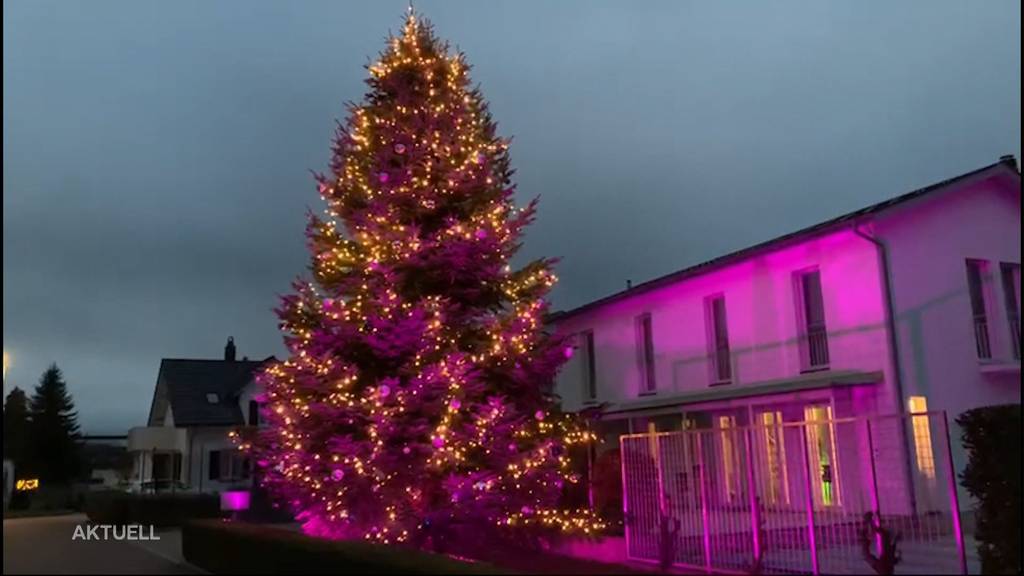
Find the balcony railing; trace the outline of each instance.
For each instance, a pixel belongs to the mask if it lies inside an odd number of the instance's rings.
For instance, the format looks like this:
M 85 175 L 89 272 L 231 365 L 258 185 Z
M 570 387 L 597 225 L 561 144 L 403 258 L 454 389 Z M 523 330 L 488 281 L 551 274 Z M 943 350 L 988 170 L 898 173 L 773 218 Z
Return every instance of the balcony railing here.
M 816 369 L 828 367 L 830 360 L 829 355 L 828 338 L 825 325 L 823 324 L 808 325 L 807 336 L 807 364 L 809 369 Z
M 978 358 L 987 360 L 992 358 L 987 319 L 984 315 L 974 316 L 974 327 L 977 351 Z

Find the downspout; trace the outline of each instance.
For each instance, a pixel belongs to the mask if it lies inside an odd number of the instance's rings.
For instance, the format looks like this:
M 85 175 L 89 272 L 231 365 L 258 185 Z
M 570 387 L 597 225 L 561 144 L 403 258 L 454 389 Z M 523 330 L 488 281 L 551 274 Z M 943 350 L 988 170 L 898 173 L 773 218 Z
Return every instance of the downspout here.
M 186 484 L 190 490 L 194 484 L 192 484 L 194 461 L 194 435 L 190 429 L 185 428 L 187 434 L 189 438 L 189 445 L 188 452 L 189 456 L 188 465 L 187 482 Z
M 893 369 L 893 377 L 898 397 L 898 412 L 901 424 L 900 428 L 902 443 L 905 451 L 904 468 L 908 484 L 911 508 L 916 512 L 917 508 L 913 477 L 913 472 L 910 461 L 911 455 L 909 440 L 906 428 L 906 418 L 905 399 L 899 350 L 899 339 L 893 294 L 890 263 L 886 244 L 872 235 L 864 232 L 860 229 L 860 223 L 855 223 L 852 229 L 855 234 L 875 245 L 878 251 L 886 312 L 886 320 L 888 327 L 891 362 Z

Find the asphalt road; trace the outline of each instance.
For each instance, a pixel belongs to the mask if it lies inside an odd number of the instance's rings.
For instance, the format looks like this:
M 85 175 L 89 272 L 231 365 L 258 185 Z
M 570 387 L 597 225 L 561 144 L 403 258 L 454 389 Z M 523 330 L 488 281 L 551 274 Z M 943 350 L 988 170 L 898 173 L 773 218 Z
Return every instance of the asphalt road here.
M 72 540 L 77 525 L 87 526 L 87 519 L 82 514 L 50 517 L 3 520 L 3 574 L 197 574 L 195 570 L 155 553 L 140 543 L 122 541 Z

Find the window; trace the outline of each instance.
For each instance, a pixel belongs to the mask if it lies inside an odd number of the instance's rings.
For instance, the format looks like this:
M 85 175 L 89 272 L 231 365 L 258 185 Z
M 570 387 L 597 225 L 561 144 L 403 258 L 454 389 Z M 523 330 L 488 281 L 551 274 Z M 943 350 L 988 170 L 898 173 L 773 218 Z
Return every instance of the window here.
M 259 426 L 259 403 L 255 400 L 250 400 L 248 406 L 248 426 Z
M 593 331 L 585 331 L 580 336 L 580 344 L 583 352 L 582 365 L 583 386 L 584 396 L 585 400 L 595 400 L 597 396 L 595 355 L 594 336 Z
M 723 497 L 726 502 L 735 502 L 742 496 L 740 491 L 742 484 L 740 477 L 741 464 L 739 460 L 739 446 L 742 441 L 737 430 L 736 419 L 734 415 L 720 415 L 718 419 L 719 436 L 722 461 L 721 473 L 724 480 L 722 487 L 724 491 Z
M 818 504 L 825 506 L 841 505 L 837 456 L 835 427 L 832 407 L 827 405 L 805 405 L 804 415 L 808 445 L 806 447 L 811 466 L 818 468 L 814 480 L 818 485 L 818 490 L 815 490 L 814 501 Z
M 1002 263 L 1001 268 L 1003 286 L 1013 352 L 1015 359 L 1021 360 L 1020 305 L 1021 286 L 1020 281 L 1020 264 Z
M 706 301 L 708 328 L 709 345 L 711 353 L 712 367 L 712 383 L 727 383 L 732 379 L 731 368 L 731 358 L 729 346 L 725 301 L 724 295 L 712 296 Z
M 637 318 L 636 323 L 637 339 L 638 365 L 640 369 L 641 387 L 641 393 L 652 393 L 656 391 L 654 356 L 652 333 L 651 314 L 643 314 Z
M 209 453 L 208 479 L 218 481 L 231 481 L 245 479 L 249 477 L 249 463 L 247 458 L 237 450 L 211 450 Z
M 807 371 L 827 368 L 829 364 L 829 350 L 820 273 L 817 269 L 800 273 L 796 277 L 796 287 L 799 297 L 799 304 L 798 311 L 803 332 L 801 340 L 801 349 L 803 368 Z
M 790 500 L 787 458 L 786 458 L 783 422 L 781 411 L 766 411 L 761 414 L 761 427 L 755 430 L 762 435 L 763 452 L 765 457 L 766 473 L 763 477 L 762 482 L 767 485 L 761 488 L 765 493 L 768 504 L 775 505 L 788 504 Z
M 219 480 L 221 476 L 221 451 L 217 450 L 209 451 L 208 479 L 213 480 Z
M 929 418 L 926 414 L 928 409 L 926 398 L 922 396 L 912 396 L 908 398 L 909 410 L 911 416 L 916 456 L 917 470 L 926 478 L 935 479 L 935 465 L 930 430 Z
M 969 293 L 973 322 L 973 327 L 976 344 L 976 351 L 978 359 L 991 359 L 991 344 L 989 335 L 986 300 L 985 295 L 985 279 L 987 263 L 981 260 L 967 260 L 967 276 Z

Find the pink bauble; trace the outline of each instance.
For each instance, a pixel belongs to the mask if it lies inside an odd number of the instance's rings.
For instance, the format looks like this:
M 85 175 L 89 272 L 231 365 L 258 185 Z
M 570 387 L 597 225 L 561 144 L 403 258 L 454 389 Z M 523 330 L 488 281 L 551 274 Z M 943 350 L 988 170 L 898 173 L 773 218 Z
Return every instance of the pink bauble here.
M 535 418 L 539 421 L 545 420 L 544 419 L 545 415 L 543 411 L 539 410 L 535 413 Z
M 461 407 L 461 401 L 458 399 L 453 399 L 450 403 L 450 405 L 451 409 L 455 410 L 459 410 Z
M 391 391 L 391 390 L 389 386 L 387 385 L 381 385 L 378 390 L 378 394 L 383 398 L 388 397 Z
M 332 478 L 336 481 L 341 481 L 344 477 L 344 471 L 340 469 L 335 469 L 332 473 Z
M 441 448 L 443 447 L 445 443 L 445 439 L 442 437 L 435 437 L 432 442 L 434 447 L 437 448 Z
M 571 359 L 574 354 L 574 350 L 572 346 L 566 346 L 564 349 L 564 354 L 567 359 Z
M 378 174 L 378 178 L 379 182 L 384 183 L 388 182 L 389 178 L 389 174 L 385 172 L 381 172 Z
M 403 454 L 407 455 L 411 453 L 411 449 L 407 446 L 402 449 Z
M 406 146 L 405 145 L 401 143 L 397 143 L 394 147 L 394 151 L 398 154 L 404 154 L 406 150 Z

